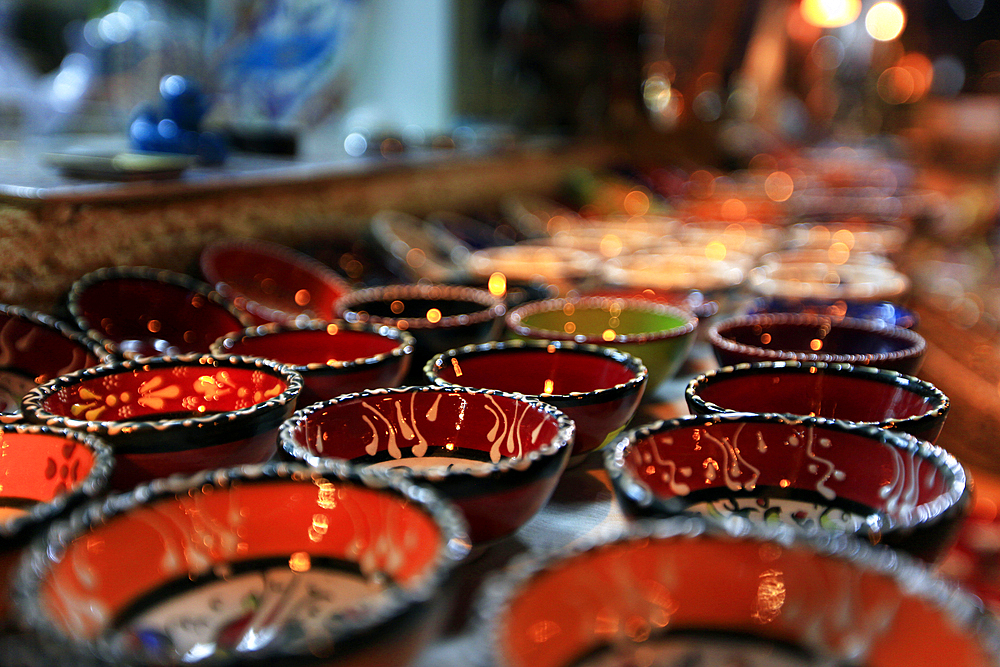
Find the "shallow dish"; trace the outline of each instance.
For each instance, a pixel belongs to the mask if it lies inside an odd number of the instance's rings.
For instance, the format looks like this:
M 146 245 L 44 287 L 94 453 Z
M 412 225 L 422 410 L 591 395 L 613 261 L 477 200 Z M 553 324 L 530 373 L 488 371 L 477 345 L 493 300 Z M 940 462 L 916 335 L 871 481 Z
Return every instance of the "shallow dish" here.
M 789 415 L 741 413 L 728 413 L 663 420 L 627 431 L 605 453 L 605 465 L 620 504 L 628 515 L 661 517 L 684 514 L 743 517 L 754 523 L 777 522 L 812 531 L 844 532 L 897 548 L 932 563 L 940 559 L 953 543 L 971 500 L 971 482 L 961 464 L 941 448 L 903 433 L 839 421 Z
M 575 422 L 576 433 L 571 460 L 576 462 L 608 442 L 628 424 L 639 405 L 644 392 L 648 373 L 640 360 L 624 352 L 612 348 L 562 341 L 534 341 L 512 340 L 465 347 L 434 356 L 426 365 L 424 371 L 430 383 L 440 386 L 458 386 L 484 388 L 526 395 L 554 406 Z
M 250 665 L 395 665 L 410 662 L 437 631 L 448 599 L 446 586 L 453 570 L 469 550 L 462 517 L 431 491 L 402 480 L 384 479 L 370 485 L 339 469 L 266 463 L 161 480 L 80 508 L 36 541 L 16 577 L 15 598 L 26 626 L 39 636 L 46 665 L 158 665 L 171 664 Z
M 458 505 L 468 519 L 472 541 L 479 547 L 512 533 L 531 518 L 547 502 L 568 462 L 575 430 L 573 422 L 553 406 L 519 395 L 480 389 L 422 386 L 368 391 L 343 396 L 299 410 L 281 427 L 280 440 L 286 454 L 312 465 L 331 459 L 369 473 L 385 472 L 429 484 Z
M 59 377 L 29 391 L 23 402 L 24 413 L 30 421 L 96 434 L 112 446 L 117 461 L 111 487 L 124 491 L 142 482 L 176 473 L 189 473 L 232 465 L 265 462 L 276 454 L 278 425 L 292 413 L 302 386 L 301 376 L 290 368 L 267 359 L 194 354 L 175 357 L 155 357 L 143 361 L 129 360 L 87 369 Z
M 210 350 L 217 355 L 229 354 L 269 358 L 290 367 L 303 377 L 303 387 L 296 403 L 300 407 L 342 394 L 376 388 L 398 386 L 409 369 L 414 347 L 414 338 L 409 334 L 390 326 L 367 323 L 349 323 L 342 320 L 330 321 L 312 320 L 294 325 L 272 324 L 249 328 L 240 333 L 227 335 L 213 343 Z
M 251 324 L 249 318 L 207 284 L 183 274 L 145 267 L 111 267 L 88 273 L 73 283 L 68 296 L 68 307 L 78 327 L 100 341 L 116 357 L 133 358 L 197 352 L 208 353 L 212 342 L 225 334 L 241 330 Z

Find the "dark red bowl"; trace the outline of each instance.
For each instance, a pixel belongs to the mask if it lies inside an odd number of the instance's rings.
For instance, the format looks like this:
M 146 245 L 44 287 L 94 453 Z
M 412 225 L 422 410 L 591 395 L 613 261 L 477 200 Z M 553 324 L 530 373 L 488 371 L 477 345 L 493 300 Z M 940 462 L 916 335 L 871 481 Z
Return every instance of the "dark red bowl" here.
M 269 322 L 290 323 L 301 317 L 308 319 L 328 319 L 332 317 L 335 301 L 352 290 L 349 284 L 323 263 L 307 255 L 277 243 L 253 239 L 228 239 L 212 243 L 203 249 L 199 260 L 202 274 L 222 295 L 251 316 L 257 324 Z
M 96 434 L 112 446 L 117 462 L 111 485 L 116 490 L 127 490 L 142 482 L 177 473 L 188 474 L 208 469 L 267 461 L 277 453 L 277 434 L 280 423 L 292 413 L 303 383 L 300 375 L 289 368 L 267 359 L 229 356 L 189 355 L 122 361 L 61 376 L 30 391 L 22 402 L 26 417 L 31 421 Z
M 461 348 L 437 355 L 426 364 L 424 371 L 431 383 L 441 386 L 460 386 L 492 389 L 529 396 L 554 406 L 566 414 L 576 424 L 576 435 L 571 460 L 578 462 L 589 453 L 605 445 L 629 423 L 639 405 L 646 385 L 647 370 L 638 358 L 613 348 L 562 341 L 533 341 L 511 340 Z
M 832 317 L 807 313 L 763 313 L 729 318 L 711 325 L 707 336 L 720 366 L 770 361 L 789 361 L 843 363 L 858 366 L 874 366 L 913 375 L 918 371 L 926 351 L 926 342 L 918 333 L 880 321 Z
M 830 418 L 903 431 L 921 439 L 936 442 L 951 406 L 948 397 L 932 384 L 914 377 L 883 369 L 842 364 L 787 362 L 763 362 L 756 364 L 741 364 L 707 372 L 691 380 L 685 390 L 686 403 L 693 414 L 713 414 L 729 412 L 784 413 Z
M 269 358 L 290 367 L 303 377 L 303 388 L 297 402 L 298 407 L 329 399 L 341 394 L 377 388 L 399 386 L 410 367 L 414 345 L 413 336 L 388 325 L 311 320 L 293 325 L 272 324 L 249 328 L 240 333 L 227 335 L 213 343 L 211 350 L 216 355 L 231 354 Z
M 473 542 L 480 546 L 512 533 L 531 518 L 548 501 L 569 459 L 575 429 L 571 420 L 552 406 L 520 395 L 470 388 L 421 386 L 376 390 L 346 395 L 299 410 L 281 427 L 280 442 L 286 454 L 313 465 L 331 459 L 371 473 L 403 476 L 433 486 L 462 509 L 468 521 Z
M 605 454 L 605 465 L 619 501 L 628 515 L 657 517 L 698 514 L 719 517 L 741 516 L 754 523 L 781 522 L 803 530 L 853 534 L 902 550 L 929 562 L 936 562 L 953 543 L 971 500 L 971 481 L 962 465 L 943 449 L 905 434 L 836 420 L 771 414 L 728 413 L 660 421 L 625 432 Z
M 111 267 L 91 272 L 74 282 L 68 296 L 68 307 L 79 328 L 102 341 L 106 348 L 118 357 L 132 358 L 190 353 L 208 353 L 212 342 L 227 333 L 239 331 L 251 324 L 249 319 L 208 285 L 183 274 L 145 267 Z

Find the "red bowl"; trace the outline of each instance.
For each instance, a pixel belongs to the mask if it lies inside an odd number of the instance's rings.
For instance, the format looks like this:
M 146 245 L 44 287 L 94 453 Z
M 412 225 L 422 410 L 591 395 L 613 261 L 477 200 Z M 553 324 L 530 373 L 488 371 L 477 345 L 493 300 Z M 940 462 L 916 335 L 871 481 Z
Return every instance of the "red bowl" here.
M 529 396 L 554 406 L 575 422 L 576 430 L 571 462 L 578 462 L 589 453 L 605 445 L 626 426 L 639 406 L 646 384 L 647 372 L 641 361 L 633 356 L 612 348 L 561 341 L 533 341 L 513 340 L 466 347 L 437 355 L 428 362 L 424 370 L 431 383 L 441 386 L 460 386 L 492 389 Z
M 292 413 L 303 383 L 300 375 L 289 368 L 267 359 L 189 355 L 177 357 L 154 357 L 143 361 L 129 360 L 63 375 L 28 392 L 22 405 L 28 419 L 53 426 L 97 434 L 112 446 L 117 461 L 111 487 L 124 491 L 142 482 L 176 473 L 188 474 L 207 469 L 268 461 L 277 453 L 277 433 L 280 423 Z
M 101 341 L 107 349 L 118 357 L 133 358 L 198 352 L 208 353 L 212 342 L 225 334 L 241 330 L 250 325 L 250 320 L 208 285 L 183 274 L 144 267 L 112 267 L 91 272 L 74 282 L 68 295 L 68 307 L 78 327 Z
M 763 362 L 755 364 L 742 364 L 708 372 L 691 380 L 685 390 L 686 403 L 693 414 L 715 414 L 729 412 L 786 413 L 836 419 L 902 431 L 931 442 L 936 442 L 951 406 L 948 397 L 932 384 L 914 377 L 878 368 L 837 364 L 788 362 Z
M 269 464 L 212 471 L 192 476 L 158 480 L 100 503 L 91 503 L 52 526 L 42 539 L 34 543 L 16 577 L 15 598 L 27 628 L 40 639 L 40 664 L 53 665 L 270 665 L 378 667 L 405 664 L 414 659 L 436 634 L 447 612 L 451 574 L 470 549 L 462 516 L 433 492 L 399 479 L 368 483 L 340 469 Z
M 251 316 L 256 324 L 269 322 L 290 323 L 303 316 L 307 319 L 330 319 L 335 302 L 342 296 L 351 291 L 351 286 L 326 265 L 311 257 L 280 244 L 254 239 L 229 239 L 215 242 L 204 248 L 200 256 L 200 268 L 203 275 L 221 294 Z
M 880 321 L 849 318 L 837 318 L 807 313 L 762 313 L 730 318 L 714 323 L 708 330 L 708 338 L 720 366 L 769 361 L 791 361 L 841 363 L 859 366 L 873 366 L 912 375 L 919 369 L 926 351 L 926 342 L 918 333 Z
M 211 350 L 216 355 L 231 354 L 269 358 L 290 367 L 303 377 L 303 388 L 297 402 L 298 407 L 329 399 L 341 394 L 377 388 L 399 386 L 410 367 L 414 345 L 413 336 L 390 326 L 336 321 L 311 320 L 297 325 L 270 324 L 247 329 L 240 333 L 227 335 L 213 343 Z
M 74 330 L 68 325 L 47 315 L 17 306 L 0 304 L 0 423 L 11 423 L 23 420 L 19 405 L 25 393 L 35 386 L 58 376 L 88 367 L 95 366 L 108 359 L 110 355 L 97 340 Z
M 572 446 L 574 424 L 554 407 L 526 397 L 492 390 L 425 386 L 375 390 L 346 395 L 301 409 L 281 427 L 280 442 L 286 454 L 312 465 L 331 459 L 375 474 L 388 473 L 428 484 L 456 503 L 469 521 L 471 540 L 479 547 L 516 531 L 548 501 L 566 465 Z
M 805 530 L 849 533 L 899 549 L 932 563 L 941 558 L 954 541 L 971 499 L 971 481 L 962 465 L 943 449 L 903 433 L 827 419 L 771 414 L 729 413 L 705 416 L 690 416 L 657 422 L 628 431 L 606 452 L 605 465 L 620 503 L 627 515 L 660 517 L 677 515 L 740 516 L 753 523 L 780 522 Z

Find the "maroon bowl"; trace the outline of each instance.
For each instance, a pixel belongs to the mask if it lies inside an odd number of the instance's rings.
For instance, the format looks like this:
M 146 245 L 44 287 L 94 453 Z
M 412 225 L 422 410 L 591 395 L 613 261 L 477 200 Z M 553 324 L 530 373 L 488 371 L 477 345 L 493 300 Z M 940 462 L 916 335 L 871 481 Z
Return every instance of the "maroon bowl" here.
M 68 307 L 79 328 L 101 341 L 117 357 L 132 358 L 190 353 L 208 353 L 212 342 L 225 334 L 241 330 L 251 324 L 250 320 L 208 285 L 183 274 L 145 267 L 114 267 L 96 270 L 78 279 L 71 287 L 68 297 Z
M 570 419 L 552 406 L 523 396 L 496 391 L 458 387 L 417 386 L 374 390 L 346 395 L 298 410 L 280 429 L 280 442 L 286 454 L 312 465 L 333 459 L 370 473 L 399 475 L 430 485 L 457 504 L 465 514 L 473 543 L 479 547 L 512 533 L 531 518 L 548 501 L 569 459 L 575 427 Z
M 647 370 L 638 358 L 613 348 L 562 341 L 533 341 L 511 340 L 461 348 L 437 355 L 426 364 L 424 371 L 431 383 L 441 386 L 460 386 L 492 389 L 529 396 L 554 406 L 566 414 L 577 426 L 571 462 L 580 462 L 588 453 L 605 445 L 626 426 L 637 410 L 646 386 Z
M 708 338 L 720 366 L 769 361 L 790 361 L 843 363 L 858 366 L 873 366 L 912 375 L 919 369 L 926 351 L 926 342 L 918 333 L 880 321 L 849 318 L 839 318 L 807 313 L 762 313 L 722 319 L 709 328 Z
M 900 549 L 929 562 L 938 561 L 953 543 L 971 501 L 971 482 L 961 464 L 943 449 L 903 433 L 835 420 L 774 414 L 730 413 L 663 420 L 625 432 L 605 454 L 605 465 L 619 501 L 627 515 L 657 517 L 698 514 L 717 517 L 741 516 L 754 523 L 782 522 L 803 530 L 849 533 Z
M 297 402 L 300 407 L 316 402 L 330 399 L 338 395 L 377 388 L 398 386 L 410 367 L 414 345 L 412 336 L 393 327 L 363 323 L 312 320 L 294 325 L 272 324 L 249 328 L 240 333 L 230 334 L 216 341 L 211 347 L 212 354 L 221 355 L 230 354 L 268 358 L 289 366 L 303 377 L 303 388 Z
M 328 319 L 332 317 L 335 301 L 352 290 L 350 285 L 327 266 L 314 258 L 280 244 L 256 239 L 228 239 L 212 243 L 203 249 L 199 259 L 202 274 L 222 295 L 251 316 L 256 324 L 269 322 L 290 323 L 301 317 L 308 319 Z
M 303 383 L 300 374 L 272 360 L 246 357 L 195 355 L 121 361 L 61 376 L 30 391 L 22 403 L 27 419 L 52 426 L 96 434 L 113 447 L 117 465 L 110 485 L 117 490 L 127 490 L 139 483 L 177 473 L 190 473 L 233 465 L 265 462 L 276 455 L 278 426 L 291 414 Z
M 824 417 L 903 431 L 930 442 L 935 442 L 945 422 L 950 406 L 949 398 L 935 386 L 918 378 L 883 369 L 843 364 L 788 362 L 764 362 L 755 364 L 741 364 L 707 372 L 691 380 L 685 390 L 686 403 L 693 414 L 713 414 L 730 412 L 779 413 Z

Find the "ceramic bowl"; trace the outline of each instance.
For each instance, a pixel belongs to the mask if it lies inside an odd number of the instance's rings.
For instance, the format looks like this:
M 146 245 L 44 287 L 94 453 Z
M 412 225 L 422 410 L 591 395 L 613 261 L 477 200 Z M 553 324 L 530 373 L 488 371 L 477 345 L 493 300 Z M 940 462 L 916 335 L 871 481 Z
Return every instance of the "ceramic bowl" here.
M 337 305 L 339 316 L 348 321 L 393 326 L 412 334 L 416 342 L 409 380 L 418 383 L 423 382 L 422 369 L 424 364 L 434 355 L 449 349 L 496 339 L 503 331 L 503 319 L 506 309 L 503 301 L 482 289 L 452 285 L 400 284 L 361 289 L 342 298 Z
M 754 523 L 780 522 L 806 530 L 824 530 L 858 535 L 907 552 L 931 563 L 939 559 L 954 541 L 971 499 L 971 482 L 961 464 L 941 448 L 903 433 L 840 421 L 789 415 L 742 413 L 731 413 L 664 420 L 628 430 L 605 453 L 605 464 L 620 504 L 629 516 L 667 516 L 685 514 L 744 517 Z
M 251 324 L 249 319 L 207 284 L 182 274 L 145 267 L 111 267 L 88 273 L 73 283 L 68 296 L 68 307 L 78 327 L 101 341 L 108 350 L 117 357 L 134 358 L 197 352 L 208 353 L 212 342 L 225 334 L 241 330 Z
M 409 369 L 414 347 L 413 336 L 388 325 L 311 320 L 297 325 L 270 324 L 246 329 L 240 333 L 227 335 L 212 344 L 212 354 L 262 357 L 271 359 L 290 367 L 303 377 L 303 386 L 297 401 L 299 407 L 347 393 L 376 388 L 398 386 Z
M 569 459 L 575 429 L 571 420 L 554 407 L 523 396 L 490 390 L 422 386 L 368 391 L 343 396 L 299 410 L 281 427 L 281 445 L 288 455 L 313 465 L 331 459 L 368 472 L 385 471 L 431 485 L 457 504 L 468 519 L 472 541 L 479 547 L 512 533 L 537 513 L 550 497 Z
M 905 306 L 896 303 L 883 301 L 857 301 L 797 299 L 789 299 L 761 297 L 747 302 L 745 314 L 751 315 L 761 313 L 809 313 L 837 318 L 844 317 L 878 320 L 890 325 L 908 329 L 918 329 L 919 315 Z
M 231 356 L 187 355 L 176 357 L 158 357 L 143 361 L 131 360 L 95 367 L 59 377 L 31 390 L 22 402 L 26 417 L 34 422 L 96 434 L 113 447 L 117 463 L 111 485 L 115 490 L 126 490 L 144 481 L 177 473 L 191 473 L 206 469 L 266 461 L 276 454 L 278 425 L 292 413 L 302 386 L 301 376 L 290 368 L 267 359 Z
M 481 643 L 491 649 L 491 664 L 501 667 L 555 667 L 609 665 L 824 665 L 994 667 L 1000 662 L 1000 630 L 995 619 L 984 611 L 979 601 L 913 559 L 839 535 L 807 535 L 775 526 L 721 525 L 693 519 L 675 519 L 637 524 L 596 541 L 555 552 L 520 555 L 487 584 L 480 598 Z
M 550 287 L 557 293 L 565 293 L 582 283 L 586 278 L 599 270 L 601 257 L 586 250 L 556 245 L 546 242 L 523 242 L 512 245 L 481 249 L 471 253 L 466 263 L 471 276 L 483 282 L 498 274 L 503 276 L 505 284 Z
M 910 279 L 904 274 L 887 265 L 815 263 L 798 262 L 767 266 L 758 266 L 750 270 L 747 281 L 750 292 L 756 296 L 790 300 L 813 300 L 857 302 L 886 301 L 900 301 L 909 293 Z
M 725 367 L 693 378 L 685 389 L 685 401 L 693 414 L 716 414 L 726 412 L 784 413 L 836 419 L 902 431 L 929 442 L 935 442 L 945 422 L 950 406 L 949 398 L 933 384 L 914 377 L 882 369 L 841 364 L 788 362 L 764 362 Z
M 644 392 L 648 373 L 641 361 L 631 355 L 612 348 L 564 341 L 534 341 L 512 340 L 465 347 L 437 355 L 426 364 L 424 371 L 431 383 L 441 386 L 461 386 L 493 389 L 526 395 L 554 406 L 575 422 L 576 432 L 571 461 L 576 462 L 608 442 L 626 426 L 637 410 Z
M 94 366 L 108 359 L 110 355 L 97 340 L 75 330 L 67 324 L 42 313 L 17 306 L 0 304 L 0 423 L 12 423 L 22 420 L 20 402 L 26 392 L 35 386 L 60 375 L 84 368 Z
M 661 383 L 674 377 L 688 355 L 695 341 L 697 318 L 689 312 L 661 302 L 636 298 L 583 297 L 585 298 L 551 299 L 526 303 L 508 312 L 506 320 L 509 329 L 516 337 L 540 340 L 563 340 L 614 347 L 640 358 L 648 370 L 647 393 L 655 392 Z
M 248 314 L 258 324 L 269 322 L 288 323 L 302 317 L 324 319 L 331 318 L 335 301 L 351 290 L 351 286 L 326 265 L 309 256 L 280 244 L 254 239 L 229 239 L 214 242 L 205 247 L 199 257 L 199 265 L 203 276 L 222 295 Z
M 420 218 L 401 211 L 381 210 L 372 218 L 370 226 L 371 234 L 389 268 L 402 279 L 415 281 L 422 280 L 438 283 L 459 283 L 464 281 L 465 275 L 464 266 L 456 262 L 460 257 L 454 258 L 437 243 L 428 224 Z
M 707 336 L 720 366 L 769 361 L 794 361 L 844 363 L 859 366 L 873 366 L 912 375 L 918 371 L 926 351 L 926 342 L 918 333 L 879 321 L 832 317 L 807 313 L 768 313 L 727 318 L 710 325 Z
M 396 665 L 409 663 L 435 633 L 447 603 L 446 586 L 454 568 L 469 550 L 462 517 L 434 492 L 402 480 L 384 479 L 368 484 L 341 470 L 271 463 L 162 479 L 82 508 L 51 527 L 43 540 L 35 543 L 17 574 L 15 596 L 26 626 L 41 638 L 47 665 L 303 665 Z

